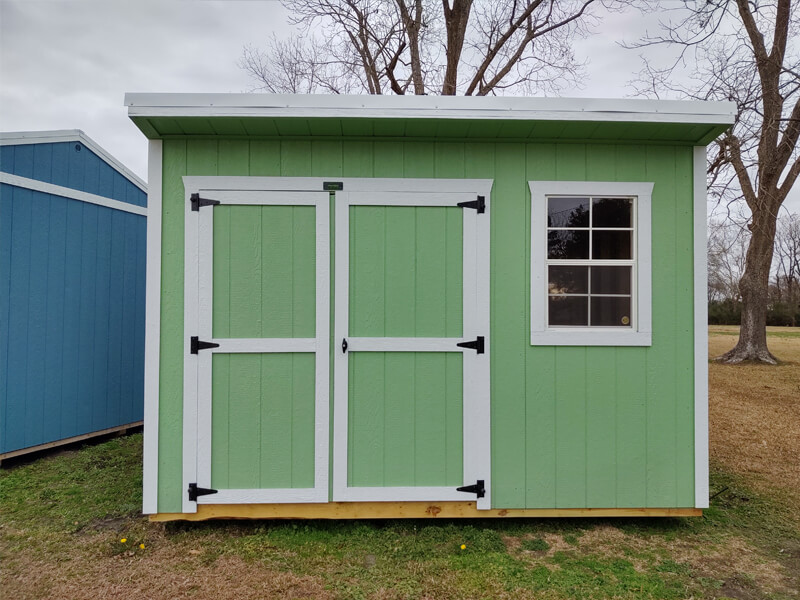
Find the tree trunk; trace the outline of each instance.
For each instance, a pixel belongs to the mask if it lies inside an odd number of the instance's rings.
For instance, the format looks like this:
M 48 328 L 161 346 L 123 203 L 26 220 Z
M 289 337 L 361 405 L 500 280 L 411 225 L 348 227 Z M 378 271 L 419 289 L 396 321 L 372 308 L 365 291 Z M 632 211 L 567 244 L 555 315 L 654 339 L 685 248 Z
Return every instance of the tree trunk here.
M 768 303 L 768 286 L 775 236 L 777 210 L 766 209 L 754 212 L 751 228 L 752 234 L 747 253 L 744 273 L 739 283 L 739 287 L 742 299 L 742 308 L 740 334 L 737 345 L 731 350 L 716 359 L 722 363 L 735 364 L 747 361 L 754 361 L 777 365 L 777 359 L 768 351 L 766 333 L 766 319 Z
M 458 69 L 465 39 L 467 25 L 469 20 L 473 0 L 454 0 L 452 9 L 449 5 L 448 0 L 443 0 L 443 9 L 446 31 L 446 68 L 444 76 L 441 95 L 456 95 L 458 82 Z

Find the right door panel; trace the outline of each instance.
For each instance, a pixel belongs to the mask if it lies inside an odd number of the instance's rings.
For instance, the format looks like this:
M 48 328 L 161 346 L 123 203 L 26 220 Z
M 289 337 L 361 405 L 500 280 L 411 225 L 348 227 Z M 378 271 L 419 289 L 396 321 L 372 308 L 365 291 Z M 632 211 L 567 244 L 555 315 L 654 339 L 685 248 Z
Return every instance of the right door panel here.
M 488 206 L 484 199 L 483 211 L 457 205 L 476 201 L 477 193 L 405 192 L 353 192 L 336 194 L 336 338 L 341 345 L 335 360 L 334 500 L 411 501 L 475 500 L 477 495 L 455 489 L 481 481 L 487 493 L 489 481 L 489 429 L 488 288 L 483 295 L 479 289 L 488 285 L 488 255 L 478 260 L 478 246 L 488 248 Z M 480 335 L 484 348 L 464 348 L 457 344 L 478 340 Z M 477 498 L 480 509 L 489 507 L 489 493 Z

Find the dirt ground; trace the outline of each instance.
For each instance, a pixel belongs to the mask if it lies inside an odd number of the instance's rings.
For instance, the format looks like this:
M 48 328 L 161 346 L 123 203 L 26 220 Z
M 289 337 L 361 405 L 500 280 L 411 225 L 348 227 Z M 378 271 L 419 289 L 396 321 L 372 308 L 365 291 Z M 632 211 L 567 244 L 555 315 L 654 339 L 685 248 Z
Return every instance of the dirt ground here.
M 781 362 L 781 366 L 748 365 L 744 367 L 719 364 L 712 360 L 709 367 L 710 441 L 711 460 L 734 472 L 744 475 L 755 488 L 780 496 L 800 514 L 800 329 L 781 328 L 782 332 L 798 334 L 790 337 L 769 336 L 769 349 Z M 737 338 L 730 332 L 736 328 L 712 327 L 709 334 L 709 355 L 712 359 L 733 347 Z

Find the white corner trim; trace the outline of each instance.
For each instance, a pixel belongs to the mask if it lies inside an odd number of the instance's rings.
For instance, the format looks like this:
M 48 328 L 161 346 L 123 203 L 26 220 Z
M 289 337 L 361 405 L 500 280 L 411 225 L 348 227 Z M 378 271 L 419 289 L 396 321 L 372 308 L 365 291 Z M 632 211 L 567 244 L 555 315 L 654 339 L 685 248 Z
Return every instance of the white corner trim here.
M 707 291 L 707 215 L 706 146 L 695 146 L 693 160 L 694 218 L 694 405 L 695 495 L 695 508 L 709 508 L 709 419 L 708 396 L 708 336 Z
M 0 183 L 49 194 L 123 211 L 145 216 L 147 215 L 147 208 L 85 192 L 8 173 L 0 172 Z
M 160 337 L 161 270 L 162 178 L 162 161 L 163 149 L 161 140 L 151 140 L 149 144 L 148 169 L 151 185 L 148 192 L 148 208 L 150 212 L 147 225 L 145 358 L 144 389 L 143 490 L 143 514 L 154 514 L 158 512 L 158 469 L 159 399 Z
M 0 133 L 0 146 L 11 145 L 22 145 L 46 143 L 75 142 L 81 143 L 143 191 L 147 193 L 147 184 L 139 177 L 94 141 L 80 129 L 70 130 L 34 131 L 18 132 L 6 132 Z
M 403 118 L 537 120 L 542 121 L 556 120 L 720 124 L 730 125 L 734 122 L 735 104 L 727 102 L 625 99 L 494 97 L 351 95 L 316 95 L 151 93 L 126 93 L 124 101 L 130 117 L 175 116 L 223 116 L 262 117 Z
M 531 197 L 531 218 L 530 299 L 531 345 L 596 346 L 650 346 L 652 342 L 652 280 L 651 207 L 653 182 L 594 182 L 572 181 L 529 181 Z M 563 328 L 547 327 L 547 281 L 546 272 L 547 238 L 546 232 L 547 222 L 546 197 L 554 195 L 607 196 L 636 196 L 634 235 L 636 240 L 634 327 L 630 329 L 599 327 Z

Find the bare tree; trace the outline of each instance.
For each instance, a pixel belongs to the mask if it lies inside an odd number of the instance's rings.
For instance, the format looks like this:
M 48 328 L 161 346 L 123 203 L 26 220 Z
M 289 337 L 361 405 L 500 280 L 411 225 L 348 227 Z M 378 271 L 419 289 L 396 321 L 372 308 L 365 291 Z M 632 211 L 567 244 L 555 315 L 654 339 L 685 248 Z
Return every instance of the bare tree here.
M 776 234 L 774 267 L 775 273 L 775 301 L 787 304 L 790 310 L 791 326 L 797 326 L 796 316 L 800 310 L 800 214 L 790 214 L 779 217 Z
M 332 93 L 477 95 L 498 94 L 510 88 L 521 91 L 556 91 L 567 85 L 580 86 L 583 65 L 574 55 L 571 42 L 576 36 L 585 35 L 597 18 L 593 13 L 594 5 L 612 7 L 623 4 L 619 0 L 349 0 L 281 0 L 297 30 L 296 34 L 286 39 L 272 38 L 265 49 L 246 46 L 239 64 L 258 82 L 256 88 L 274 93 Z
M 747 247 L 749 240 L 749 236 L 744 228 L 727 219 L 714 219 L 709 222 L 707 246 L 708 258 L 708 302 L 718 302 L 728 300 L 740 303 L 739 281 L 744 271 Z
M 776 360 L 767 348 L 766 325 L 770 271 L 779 209 L 800 174 L 798 139 L 800 135 L 800 50 L 798 42 L 800 26 L 800 0 L 681 0 L 675 5 L 653 0 L 640 0 L 648 10 L 657 11 L 662 15 L 660 35 L 646 37 L 633 46 L 641 49 L 666 45 L 675 51 L 669 64 L 657 67 L 646 60 L 644 73 L 637 88 L 638 93 L 657 96 L 664 93 L 673 93 L 693 99 L 734 101 L 737 106 L 736 124 L 718 139 L 710 150 L 708 172 L 710 193 L 720 202 L 745 202 L 751 214 L 747 226 L 751 232 L 744 272 L 738 284 L 743 303 L 740 335 L 736 346 L 718 359 L 730 363 L 752 360 L 775 364 Z M 692 83 L 678 86 L 675 80 L 682 70 Z

